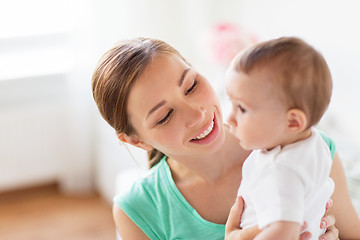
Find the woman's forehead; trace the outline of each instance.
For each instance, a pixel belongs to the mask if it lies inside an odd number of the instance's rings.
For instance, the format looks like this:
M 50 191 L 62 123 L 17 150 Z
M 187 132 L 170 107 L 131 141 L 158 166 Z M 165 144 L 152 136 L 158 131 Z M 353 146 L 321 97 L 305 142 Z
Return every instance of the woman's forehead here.
M 160 55 L 153 59 L 153 60 L 145 70 L 139 77 L 134 85 L 139 85 L 156 86 L 157 84 L 161 85 L 169 83 L 177 83 L 183 73 L 185 69 L 190 67 L 179 57 L 175 55 Z

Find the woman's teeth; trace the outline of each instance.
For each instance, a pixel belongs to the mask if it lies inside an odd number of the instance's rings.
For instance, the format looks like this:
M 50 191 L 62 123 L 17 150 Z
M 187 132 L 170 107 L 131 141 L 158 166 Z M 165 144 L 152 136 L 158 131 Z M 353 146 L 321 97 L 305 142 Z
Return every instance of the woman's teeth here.
M 212 130 L 214 126 L 214 121 L 212 121 L 209 127 L 205 131 L 195 138 L 193 139 L 196 140 L 197 140 L 205 138 Z

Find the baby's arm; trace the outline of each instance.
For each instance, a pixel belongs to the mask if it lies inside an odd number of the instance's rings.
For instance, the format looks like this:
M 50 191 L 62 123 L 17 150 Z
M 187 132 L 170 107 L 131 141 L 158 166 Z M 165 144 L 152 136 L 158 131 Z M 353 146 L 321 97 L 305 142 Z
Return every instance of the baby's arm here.
M 255 240 L 298 240 L 299 238 L 300 233 L 300 229 L 301 227 L 299 223 L 293 222 L 283 221 L 279 221 L 270 224 L 261 231 L 254 239 Z

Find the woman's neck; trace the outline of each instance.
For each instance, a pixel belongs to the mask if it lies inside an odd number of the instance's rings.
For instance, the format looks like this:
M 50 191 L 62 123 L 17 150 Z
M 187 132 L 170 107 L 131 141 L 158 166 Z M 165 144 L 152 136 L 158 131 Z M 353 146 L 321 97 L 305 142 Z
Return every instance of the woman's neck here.
M 241 168 L 244 161 L 250 152 L 241 148 L 238 142 L 229 131 L 227 127 L 224 126 L 225 130 L 225 140 L 221 148 L 215 153 L 203 154 L 197 157 L 191 156 L 187 156 L 186 159 L 176 159 L 169 157 L 168 162 L 170 168 L 175 182 L 184 181 L 190 181 L 194 180 L 205 181 L 211 183 L 215 183 L 219 181 L 232 170 L 237 167 Z

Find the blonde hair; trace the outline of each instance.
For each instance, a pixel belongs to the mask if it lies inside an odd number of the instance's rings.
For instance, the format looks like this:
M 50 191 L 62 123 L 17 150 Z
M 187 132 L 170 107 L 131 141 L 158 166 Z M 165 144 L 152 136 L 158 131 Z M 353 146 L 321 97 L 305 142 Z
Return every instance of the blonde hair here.
M 248 74 L 255 69 L 266 68 L 274 77 L 268 79 L 274 83 L 288 109 L 296 108 L 302 110 L 306 114 L 308 121 L 308 128 L 319 122 L 330 102 L 332 90 L 332 80 L 330 71 L 324 58 L 318 51 L 301 39 L 294 37 L 284 37 L 263 42 L 253 46 L 238 54 L 231 64 L 230 69 Z
M 115 129 L 116 133 L 124 133 L 128 135 L 137 134 L 130 121 L 127 108 L 129 92 L 136 81 L 146 68 L 156 56 L 166 54 L 175 55 L 186 61 L 177 50 L 168 44 L 160 40 L 147 38 L 134 38 L 136 39 L 125 40 L 120 42 L 104 54 L 99 60 L 92 77 L 92 87 L 93 97 L 102 116 L 108 123 L 111 126 Z M 153 150 L 148 152 L 149 162 L 150 168 L 160 161 L 164 154 L 154 148 Z

